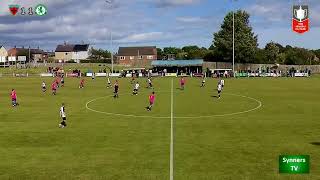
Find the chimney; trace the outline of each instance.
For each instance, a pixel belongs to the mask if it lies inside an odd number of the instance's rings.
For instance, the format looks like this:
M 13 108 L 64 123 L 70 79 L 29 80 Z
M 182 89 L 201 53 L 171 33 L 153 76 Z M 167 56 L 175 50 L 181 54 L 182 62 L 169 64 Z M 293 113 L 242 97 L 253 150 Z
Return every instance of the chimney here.
M 67 44 L 67 42 L 65 40 L 64 43 L 65 47 Z
M 38 45 L 38 51 L 40 49 Z
M 22 49 L 24 49 L 24 46 L 22 46 Z

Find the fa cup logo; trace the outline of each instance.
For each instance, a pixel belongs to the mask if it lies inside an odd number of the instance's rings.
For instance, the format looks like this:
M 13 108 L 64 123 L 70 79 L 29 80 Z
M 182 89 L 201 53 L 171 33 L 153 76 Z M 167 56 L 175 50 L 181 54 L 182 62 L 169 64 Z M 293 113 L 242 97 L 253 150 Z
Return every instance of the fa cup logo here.
M 295 5 L 293 6 L 292 15 L 292 25 L 293 31 L 301 34 L 305 32 L 309 31 L 309 10 L 307 5 Z
M 294 15 L 298 20 L 299 18 L 299 20 L 301 23 L 303 19 L 304 20 L 308 15 L 308 9 L 307 7 L 304 9 L 303 10 L 301 5 L 299 8 L 300 9 L 294 9 Z

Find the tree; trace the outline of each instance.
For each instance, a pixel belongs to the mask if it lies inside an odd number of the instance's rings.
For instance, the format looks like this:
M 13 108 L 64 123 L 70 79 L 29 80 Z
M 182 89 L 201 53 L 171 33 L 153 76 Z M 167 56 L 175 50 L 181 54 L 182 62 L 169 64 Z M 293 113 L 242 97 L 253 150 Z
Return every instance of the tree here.
M 316 50 L 314 50 L 312 51 L 319 60 L 320 58 L 320 49 Z
M 286 54 L 284 53 L 280 53 L 278 56 L 277 62 L 280 64 L 285 64 L 286 56 Z
M 215 48 L 216 47 L 212 44 L 209 48 L 209 50 L 214 50 Z
M 279 52 L 282 53 L 285 51 L 285 46 L 284 48 L 281 44 L 277 43 L 273 43 L 279 48 Z
M 256 52 L 258 47 L 257 36 L 253 34 L 252 28 L 249 23 L 250 15 L 245 11 L 238 10 L 235 14 L 235 58 L 236 62 L 240 62 L 244 63 L 249 62 L 253 62 L 255 57 Z M 233 30 L 233 24 L 232 11 L 225 16 L 224 21 L 221 26 L 220 32 L 214 33 L 213 44 L 218 50 L 221 56 L 225 59 L 230 62 L 232 59 L 232 51 L 233 45 L 232 47 L 233 37 L 232 38 Z
M 203 58 L 204 54 L 202 54 L 202 49 L 201 49 L 197 46 L 186 46 L 182 48 L 183 52 L 186 53 L 185 58 L 188 59 L 192 59 Z
M 93 46 L 90 50 L 91 58 L 98 59 L 98 60 L 111 58 L 111 52 L 107 51 L 109 50 L 98 49 L 94 49 Z
M 268 63 L 278 63 L 279 53 L 280 52 L 279 47 L 273 42 L 269 42 L 271 43 L 268 43 L 265 47 L 266 56 L 268 60 Z
M 172 54 L 177 55 L 177 54 L 182 52 L 183 51 L 179 48 L 173 47 L 165 47 L 163 50 L 163 51 L 165 55 Z
M 285 64 L 292 65 L 307 65 L 316 63 L 314 61 L 315 54 L 313 52 L 303 48 L 290 48 L 286 51 L 286 55 Z
M 217 61 L 217 59 L 215 55 L 216 55 L 214 52 L 214 50 L 209 50 L 211 51 L 208 51 L 204 57 L 203 56 L 204 61 L 208 62 L 212 62 Z
M 159 59 L 163 59 L 165 55 L 162 49 L 161 48 L 157 48 L 157 58 Z
M 268 57 L 267 59 L 266 51 L 263 49 L 258 49 L 256 52 L 255 57 L 254 63 L 255 61 L 255 63 L 264 64 L 268 62 Z

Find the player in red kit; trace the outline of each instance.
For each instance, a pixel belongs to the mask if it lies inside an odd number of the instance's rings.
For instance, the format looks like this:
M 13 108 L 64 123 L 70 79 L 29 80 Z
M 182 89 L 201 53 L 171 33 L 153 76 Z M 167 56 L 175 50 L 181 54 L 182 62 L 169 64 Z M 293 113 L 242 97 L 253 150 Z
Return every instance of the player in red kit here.
M 12 88 L 11 94 L 10 94 L 12 102 L 12 106 L 14 107 L 20 104 L 17 103 L 17 98 L 16 91 L 13 89 Z
M 184 90 L 185 83 L 185 79 L 182 77 L 181 76 L 180 83 L 181 90 Z
M 80 82 L 79 88 L 84 88 L 84 84 L 85 80 L 83 78 Z
M 55 80 L 56 86 L 56 88 L 59 88 L 60 80 L 58 78 Z
M 149 96 L 149 106 L 147 108 L 148 111 L 151 111 L 155 101 L 155 92 L 151 92 L 153 93 L 150 95 Z
M 57 87 L 56 82 L 53 82 L 51 86 L 52 94 L 55 95 L 56 95 L 56 93 Z

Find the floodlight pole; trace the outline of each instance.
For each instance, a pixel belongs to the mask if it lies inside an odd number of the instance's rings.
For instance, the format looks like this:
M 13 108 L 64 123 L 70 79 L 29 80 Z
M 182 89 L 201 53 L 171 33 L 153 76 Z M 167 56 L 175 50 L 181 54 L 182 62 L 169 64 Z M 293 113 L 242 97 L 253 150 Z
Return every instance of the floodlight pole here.
M 233 65 L 232 69 L 233 71 L 233 75 L 235 72 L 235 18 L 234 7 L 234 3 L 233 5 L 234 1 L 235 0 L 232 0 L 232 7 L 233 11 L 232 9 L 233 15 Z
M 113 63 L 114 64 L 113 60 L 114 62 L 113 57 L 113 37 L 111 23 L 110 24 L 110 41 L 111 51 L 110 49 L 111 57 L 111 70 L 112 72 L 110 73 L 113 73 L 113 68 L 114 70 L 113 65 L 114 67 Z M 112 0 L 106 0 L 106 2 L 108 5 L 109 3 L 112 11 Z M 111 14 L 112 16 L 112 13 Z M 112 21 L 112 18 L 111 19 Z

